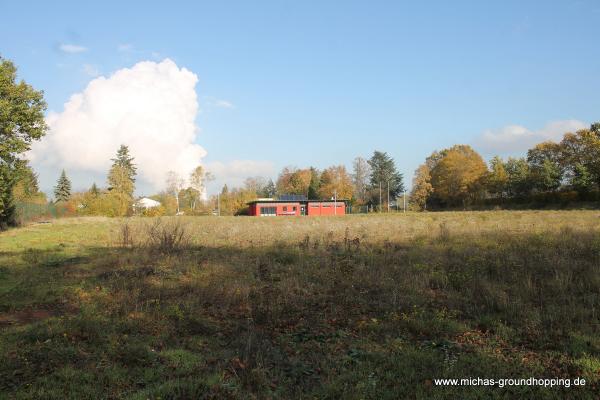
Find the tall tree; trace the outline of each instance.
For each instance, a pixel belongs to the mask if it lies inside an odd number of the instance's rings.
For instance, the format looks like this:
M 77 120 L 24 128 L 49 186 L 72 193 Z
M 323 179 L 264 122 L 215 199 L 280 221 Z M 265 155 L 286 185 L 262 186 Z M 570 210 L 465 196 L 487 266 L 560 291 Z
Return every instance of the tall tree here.
M 276 187 L 272 179 L 269 179 L 262 192 L 259 196 L 267 198 L 272 198 L 276 195 L 277 191 Z
M 527 162 L 524 158 L 515 158 L 509 157 L 504 166 L 508 176 L 507 190 L 510 197 L 521 196 L 528 195 L 531 191 L 531 183 L 529 166 Z
M 319 198 L 326 199 L 337 197 L 337 199 L 351 199 L 353 194 L 353 187 L 351 178 L 342 164 L 337 166 L 333 166 L 326 169 L 322 172 L 321 177 L 318 194 Z
M 575 165 L 583 166 L 595 184 L 600 187 L 600 133 L 597 132 L 600 128 L 599 122 L 592 125 L 592 129 L 585 129 L 572 133 L 566 133 L 563 138 L 560 144 L 561 148 L 561 161 L 566 171 L 567 179 L 572 180 L 575 175 Z
M 262 193 L 267 183 L 266 179 L 263 177 L 257 176 L 253 176 L 255 177 L 249 177 L 245 179 L 244 184 L 244 189 L 250 192 L 254 192 L 257 196 L 261 193 Z
M 317 169 L 313 167 L 310 167 L 311 177 L 308 190 L 308 199 L 318 199 L 319 197 L 319 191 L 321 183 L 321 175 Z
M 120 145 L 119 149 L 118 149 L 116 158 L 112 159 L 113 163 L 113 166 L 118 166 L 122 167 L 127 174 L 128 179 L 133 183 L 135 183 L 135 179 L 137 168 L 133 162 L 134 158 L 130 154 L 128 146 L 124 145 Z
M 90 188 L 88 192 L 92 197 L 97 197 L 100 195 L 100 191 L 98 187 L 95 182 L 94 182 Z
M 312 174 L 310 169 L 299 169 L 292 167 L 285 167 L 280 174 L 277 183 L 277 190 L 279 194 L 294 194 L 308 196 L 308 192 L 312 175 Z
M 118 205 L 118 209 L 113 211 L 115 215 L 123 216 L 130 213 L 133 202 L 133 196 L 135 188 L 135 183 L 136 167 L 133 162 L 134 158 L 130 156 L 128 147 L 122 144 L 117 152 L 116 158 L 112 159 L 113 163 L 108 174 L 109 195 L 114 199 L 114 203 Z
M 594 183 L 593 179 L 591 175 L 585 166 L 579 163 L 574 166 L 573 175 L 571 180 L 571 184 L 576 191 L 580 194 L 585 194 L 591 191 L 593 187 Z
M 56 202 L 65 202 L 69 200 L 71 195 L 71 183 L 66 174 L 65 170 L 63 169 L 60 176 L 54 189 L 54 194 Z
M 214 176 L 210 172 L 205 170 L 200 164 L 191 172 L 189 180 L 190 188 L 194 190 L 188 193 L 188 197 L 191 196 L 191 209 L 195 210 L 197 202 L 202 199 L 206 199 L 206 184 L 211 181 L 214 180 Z
M 427 201 L 433 192 L 433 187 L 431 183 L 431 177 L 429 168 L 427 164 L 421 164 L 417 169 L 414 176 L 412 190 L 410 196 L 410 202 L 415 205 L 421 210 L 427 210 Z
M 503 160 L 498 156 L 494 156 L 490 162 L 490 170 L 486 179 L 486 186 L 488 191 L 494 196 L 499 198 L 503 198 L 507 192 L 508 186 L 508 174 L 505 169 Z
M 372 156 L 368 161 L 371 170 L 370 181 L 371 204 L 378 204 L 381 199 L 382 204 L 388 203 L 393 199 L 397 198 L 400 193 L 404 191 L 403 175 L 397 171 L 394 160 L 385 152 L 375 151 Z
M 0 57 L 0 230 L 15 223 L 15 210 L 13 202 L 13 187 L 17 182 L 20 157 L 23 153 L 30 149 L 31 144 L 34 140 L 38 140 L 45 135 L 47 128 L 44 118 L 44 112 L 46 108 L 46 104 L 43 98 L 43 92 L 38 91 L 23 81 L 17 82 L 16 68 L 13 63 Z
M 461 204 L 465 207 L 468 202 L 473 200 L 480 196 L 482 191 L 482 181 L 487 172 L 487 167 L 481 156 L 468 145 L 456 145 L 442 152 L 442 156 L 437 163 L 431 173 L 431 182 L 437 198 L 449 205 L 456 205 Z
M 169 171 L 167 174 L 166 184 L 167 188 L 167 192 L 175 197 L 177 206 L 177 214 L 181 213 L 180 206 L 180 192 L 184 189 L 185 181 L 177 172 L 173 171 Z
M 560 187 L 562 179 L 562 172 L 557 164 L 547 158 L 538 166 L 530 167 L 531 175 L 530 175 L 532 186 L 540 192 L 551 192 L 555 191 Z
M 549 141 L 538 144 L 528 151 L 527 158 L 531 175 L 531 181 L 535 189 L 542 192 L 552 191 L 556 190 L 560 186 L 563 177 L 562 148 L 560 144 Z
M 353 162 L 353 169 L 352 180 L 354 187 L 354 195 L 356 199 L 359 204 L 365 204 L 368 200 L 367 198 L 369 185 L 369 181 L 371 173 L 371 169 L 369 164 L 367 160 L 361 157 L 356 157 Z

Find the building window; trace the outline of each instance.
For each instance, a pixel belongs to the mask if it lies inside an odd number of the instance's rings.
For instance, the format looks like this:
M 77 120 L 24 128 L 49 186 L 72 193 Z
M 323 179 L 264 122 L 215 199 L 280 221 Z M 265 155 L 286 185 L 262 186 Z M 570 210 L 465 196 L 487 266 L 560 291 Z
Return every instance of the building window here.
M 283 210 L 284 212 L 287 211 L 287 206 L 283 206 Z
M 260 207 L 260 215 L 263 216 L 275 216 L 276 214 L 276 207 Z
M 293 210 L 294 212 L 297 211 L 297 207 L 295 206 L 293 206 Z
M 331 207 L 330 206 L 329 204 L 323 204 L 322 207 L 327 208 Z

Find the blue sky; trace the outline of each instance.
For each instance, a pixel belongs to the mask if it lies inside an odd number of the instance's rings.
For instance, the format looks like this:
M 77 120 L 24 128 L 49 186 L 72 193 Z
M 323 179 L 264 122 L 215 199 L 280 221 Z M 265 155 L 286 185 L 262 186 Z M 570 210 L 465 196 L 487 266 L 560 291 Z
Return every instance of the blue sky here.
M 577 121 L 585 125 L 600 118 L 600 3 L 596 1 L 441 1 L 421 2 L 379 1 L 136 2 L 30 2 L 0 1 L 0 55 L 16 62 L 21 77 L 44 92 L 50 109 L 59 113 L 71 95 L 82 91 L 95 74 L 107 75 L 141 61 L 169 59 L 198 75 L 196 90 L 201 110 L 195 121 L 200 130 L 197 141 L 208 153 L 204 161 L 228 163 L 237 160 L 271 161 L 274 175 L 285 165 L 325 167 L 336 163 L 350 166 L 354 156 L 368 157 L 374 149 L 390 152 L 409 184 L 414 170 L 431 151 L 459 143 L 472 144 L 487 157 L 494 153 L 494 143 L 485 143 L 484 133 L 502 136 L 515 125 L 535 136 L 554 122 Z M 523 143 L 514 143 L 495 152 L 517 154 L 527 148 Z M 55 183 L 42 172 L 43 188 Z

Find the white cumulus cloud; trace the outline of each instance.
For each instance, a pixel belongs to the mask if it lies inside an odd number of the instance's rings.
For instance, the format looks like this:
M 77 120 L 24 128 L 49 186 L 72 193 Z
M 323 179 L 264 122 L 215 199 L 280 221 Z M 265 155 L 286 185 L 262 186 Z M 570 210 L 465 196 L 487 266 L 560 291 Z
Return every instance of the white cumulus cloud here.
M 84 52 L 88 50 L 86 47 L 80 45 L 68 44 L 60 44 L 59 49 L 63 52 L 72 54 Z
M 170 58 L 159 62 L 145 61 L 117 71 L 109 77 L 99 77 L 92 80 L 82 92 L 72 95 L 61 113 L 49 113 L 47 120 L 50 131 L 41 141 L 34 144 L 29 156 L 34 165 L 51 168 L 89 171 L 91 173 L 106 173 L 119 146 L 123 144 L 128 145 L 138 167 L 138 178 L 158 190 L 163 189 L 167 171 L 173 170 L 187 177 L 191 170 L 200 164 L 207 152 L 195 142 L 198 131 L 195 121 L 198 111 L 198 103 L 195 88 L 198 79 L 195 74 L 184 68 L 179 68 Z
M 475 146 L 483 152 L 491 154 L 505 154 L 519 152 L 524 152 L 532 147 L 536 144 L 545 141 L 560 141 L 565 133 L 572 132 L 588 127 L 588 124 L 578 120 L 562 120 L 547 123 L 544 127 L 538 130 L 532 130 L 520 125 L 509 125 L 499 129 L 493 130 L 485 130 L 475 141 Z

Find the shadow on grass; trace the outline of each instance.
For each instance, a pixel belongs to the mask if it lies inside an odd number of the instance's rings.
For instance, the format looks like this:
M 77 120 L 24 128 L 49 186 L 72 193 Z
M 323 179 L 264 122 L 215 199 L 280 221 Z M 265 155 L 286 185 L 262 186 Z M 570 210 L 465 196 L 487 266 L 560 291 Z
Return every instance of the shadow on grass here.
M 59 311 L 47 316 L 1 328 L 0 389 L 12 397 L 81 398 L 246 398 L 250 395 L 261 398 L 554 398 L 569 397 L 592 398 L 597 392 L 600 350 L 598 309 L 600 304 L 600 242 L 597 235 L 567 231 L 556 234 L 489 234 L 482 236 L 455 236 L 442 230 L 438 239 L 419 237 L 406 241 L 366 245 L 350 235 L 336 241 L 331 237 L 257 247 L 189 247 L 166 255 L 149 248 L 102 248 L 34 250 L 0 255 L 1 278 L 0 309 L 13 313 L 42 309 Z M 588 385 L 576 388 L 504 387 L 436 387 L 434 378 L 467 377 L 501 378 L 528 377 L 587 377 Z M 66 305 L 75 312 L 59 312 Z

